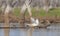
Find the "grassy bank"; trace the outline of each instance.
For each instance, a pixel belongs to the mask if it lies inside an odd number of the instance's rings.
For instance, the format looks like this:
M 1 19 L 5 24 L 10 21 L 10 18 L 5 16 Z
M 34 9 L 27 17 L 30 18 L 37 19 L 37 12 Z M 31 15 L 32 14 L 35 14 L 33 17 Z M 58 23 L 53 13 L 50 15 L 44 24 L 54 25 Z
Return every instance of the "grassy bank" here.
M 34 8 L 32 8 L 32 15 L 35 16 L 56 16 L 54 15 L 60 16 L 60 8 L 54 8 L 50 9 L 48 13 L 46 14 L 44 10 L 43 9 L 39 9 L 39 11 L 35 11 L 37 10 Z M 16 8 L 14 10 L 14 14 L 17 16 L 19 16 L 20 12 L 20 9 Z M 26 12 L 29 12 L 26 10 L 25 12 L 27 13 L 24 15 L 28 16 L 30 15 Z

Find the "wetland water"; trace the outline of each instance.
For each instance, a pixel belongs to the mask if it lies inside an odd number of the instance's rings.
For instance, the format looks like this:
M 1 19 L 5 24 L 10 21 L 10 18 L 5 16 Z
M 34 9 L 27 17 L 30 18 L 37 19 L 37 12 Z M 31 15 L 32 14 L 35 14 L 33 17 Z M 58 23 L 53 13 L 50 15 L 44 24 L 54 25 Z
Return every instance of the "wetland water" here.
M 32 36 L 60 36 L 60 24 L 54 24 L 56 25 L 52 24 L 51 26 L 47 27 L 47 29 L 42 29 L 44 28 L 38 29 L 34 29 L 33 33 L 32 31 Z M 27 34 L 28 29 L 10 29 L 9 34 L 9 36 L 27 36 L 28 32 Z M 0 36 L 4 36 L 4 30 L 2 29 L 0 29 Z M 1 24 L 0 26 L 2 26 Z M 19 26 L 18 24 L 17 26 Z

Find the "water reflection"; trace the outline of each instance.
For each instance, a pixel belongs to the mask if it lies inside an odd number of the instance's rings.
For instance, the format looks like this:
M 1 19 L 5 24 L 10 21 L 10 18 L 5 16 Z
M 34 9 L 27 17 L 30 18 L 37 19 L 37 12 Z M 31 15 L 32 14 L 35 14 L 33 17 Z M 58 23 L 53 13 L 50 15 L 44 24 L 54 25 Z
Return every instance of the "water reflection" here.
M 46 29 L 34 29 L 33 33 L 32 31 L 32 36 L 60 36 L 60 24 L 58 25 L 53 25 L 49 27 Z M 8 35 L 13 36 L 27 36 L 28 32 L 27 34 L 28 29 L 10 29 L 10 33 L 9 31 L 10 34 Z M 4 36 L 4 30 L 2 29 L 0 29 L 0 36 Z
M 4 32 L 3 29 L 0 29 L 0 36 L 4 36 Z
M 10 36 L 20 36 L 20 30 L 18 29 L 10 29 Z

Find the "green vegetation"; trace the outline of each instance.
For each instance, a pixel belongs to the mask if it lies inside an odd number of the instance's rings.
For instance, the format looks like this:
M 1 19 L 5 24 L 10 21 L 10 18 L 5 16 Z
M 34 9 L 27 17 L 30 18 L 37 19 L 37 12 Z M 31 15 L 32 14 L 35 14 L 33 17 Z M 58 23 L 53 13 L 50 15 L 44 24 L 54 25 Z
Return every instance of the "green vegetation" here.
M 14 8 L 14 10 L 13 10 L 15 15 L 18 16 L 19 16 L 20 12 L 20 9 L 18 8 Z
M 46 14 L 44 10 L 43 9 L 39 9 L 38 13 L 35 8 L 32 8 L 32 15 L 35 16 L 53 16 L 57 15 L 60 16 L 60 8 L 54 8 L 50 9 L 48 13 Z M 14 14 L 17 16 L 21 15 L 20 14 L 20 9 L 16 8 L 14 10 Z M 27 9 L 25 12 L 27 13 L 24 15 L 29 16 Z
M 33 16 L 52 16 L 56 15 L 60 16 L 60 8 L 54 8 L 50 9 L 48 13 L 46 14 L 44 10 L 42 9 L 41 9 L 37 12 L 33 7 L 32 12 Z M 20 11 L 19 9 L 14 9 L 16 15 L 18 15 Z M 30 14 L 27 13 L 28 12 L 26 9 L 25 13 L 26 12 L 26 16 Z

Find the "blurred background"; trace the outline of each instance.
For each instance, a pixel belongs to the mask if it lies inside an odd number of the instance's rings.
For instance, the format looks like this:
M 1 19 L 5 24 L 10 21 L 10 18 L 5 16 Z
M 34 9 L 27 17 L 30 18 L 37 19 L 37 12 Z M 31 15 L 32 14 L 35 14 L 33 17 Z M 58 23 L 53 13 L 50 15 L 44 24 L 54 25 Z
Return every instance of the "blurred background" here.
M 52 6 L 52 7 L 60 7 L 60 0 L 30 0 L 32 2 L 30 3 L 31 7 L 37 7 L 37 6 L 41 8 L 42 7 L 47 4 L 48 6 Z M 6 5 L 7 4 L 7 1 L 8 1 L 9 4 L 12 6 L 14 2 L 15 5 L 14 5 L 15 7 L 21 7 L 24 4 L 25 0 L 0 0 L 0 7 L 2 7 L 2 5 Z M 46 2 L 46 4 L 45 3 Z M 48 4 L 47 3 L 48 3 Z

